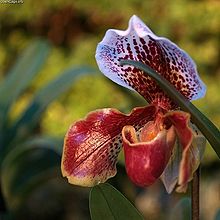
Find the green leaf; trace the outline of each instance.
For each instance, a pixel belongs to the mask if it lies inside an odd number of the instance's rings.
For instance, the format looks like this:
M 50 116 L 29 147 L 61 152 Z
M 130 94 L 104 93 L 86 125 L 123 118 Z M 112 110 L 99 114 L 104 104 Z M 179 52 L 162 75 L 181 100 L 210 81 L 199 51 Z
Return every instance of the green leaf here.
M 90 211 L 91 219 L 94 220 L 101 220 L 105 219 L 112 220 L 120 220 L 129 219 L 142 220 L 144 219 L 134 206 L 117 190 L 112 186 L 109 184 L 99 184 L 91 189 L 90 196 Z
M 78 67 L 80 68 L 76 68 L 70 69 L 66 71 L 36 93 L 32 101 L 21 116 L 17 120 L 9 132 L 8 140 L 12 140 L 10 139 L 15 137 L 19 139 L 20 139 L 28 135 L 36 125 L 39 121 L 42 114 L 45 111 L 46 107 L 60 95 L 69 89 L 73 84 L 76 79 L 84 74 L 87 74 L 95 72 L 92 68 L 86 67 Z
M 120 62 L 123 65 L 128 65 L 128 64 L 140 69 L 141 70 L 146 74 L 153 78 L 166 93 L 172 98 L 175 103 L 177 103 L 182 110 L 190 113 L 192 121 L 193 121 L 207 139 L 217 154 L 220 159 L 220 133 L 217 127 L 202 113 L 189 101 L 178 91 L 177 91 L 173 85 L 151 68 L 143 63 L 138 61 L 128 60 L 124 60 Z
M 21 205 L 24 200 L 38 187 L 53 177 L 57 175 L 57 170 L 60 170 L 60 151 L 58 155 L 57 150 L 61 145 L 61 141 L 50 138 L 42 137 L 40 138 L 35 138 L 19 145 L 14 148 L 8 153 L 3 162 L 1 168 L 1 183 L 3 194 L 9 209 L 13 210 Z
M 50 47 L 46 41 L 38 40 L 34 42 L 22 53 L 17 61 L 7 75 L 5 80 L 1 82 L 0 87 L 0 120 L 2 125 L 2 122 L 7 119 L 7 115 L 10 108 L 12 104 L 19 96 L 29 84 L 33 78 L 39 71 L 48 55 Z

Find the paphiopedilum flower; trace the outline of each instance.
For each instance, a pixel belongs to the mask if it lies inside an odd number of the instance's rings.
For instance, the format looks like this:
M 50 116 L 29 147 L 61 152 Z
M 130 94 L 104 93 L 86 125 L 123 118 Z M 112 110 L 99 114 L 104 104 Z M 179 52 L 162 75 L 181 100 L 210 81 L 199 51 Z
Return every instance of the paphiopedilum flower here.
M 191 126 L 189 113 L 178 110 L 178 106 L 161 90 L 154 80 L 144 74 L 141 70 L 129 65 L 121 66 L 119 61 L 124 59 L 140 61 L 148 65 L 174 85 L 176 89 L 180 92 L 189 100 L 194 100 L 204 96 L 206 88 L 198 75 L 195 64 L 188 54 L 166 38 L 156 36 L 137 16 L 132 16 L 130 20 L 128 29 L 124 31 L 111 29 L 107 31 L 102 41 L 98 44 L 96 52 L 96 59 L 99 67 L 102 73 L 116 83 L 120 85 L 136 91 L 145 98 L 149 105 L 145 107 L 138 107 L 133 109 L 130 114 L 126 115 L 115 109 L 107 108 L 99 110 L 89 113 L 85 119 L 73 123 L 69 129 L 65 137 L 62 159 L 62 174 L 67 177 L 69 182 L 72 184 L 84 186 L 92 186 L 104 182 L 109 178 L 116 174 L 116 166 L 118 155 L 123 146 L 124 151 L 126 171 L 130 179 L 136 184 L 143 187 L 151 185 L 160 177 L 169 193 L 172 191 L 178 181 L 178 191 L 185 191 L 187 187 L 187 183 L 192 179 L 193 172 L 197 169 L 204 149 L 204 140 L 198 131 Z

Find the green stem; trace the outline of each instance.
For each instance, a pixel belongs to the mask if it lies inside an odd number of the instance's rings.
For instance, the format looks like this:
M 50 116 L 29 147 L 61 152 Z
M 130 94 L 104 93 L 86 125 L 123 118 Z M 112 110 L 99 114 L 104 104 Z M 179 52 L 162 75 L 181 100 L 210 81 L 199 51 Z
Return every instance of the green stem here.
M 203 114 L 189 101 L 178 91 L 176 89 L 173 85 L 162 76 L 158 74 L 158 73 L 148 66 L 142 63 L 142 62 L 130 60 L 123 60 L 119 62 L 123 65 L 131 65 L 141 70 L 146 74 L 153 78 L 159 85 L 168 95 L 175 103 L 179 105 L 179 106 L 182 110 L 190 113 L 192 121 L 193 121 L 210 143 L 220 159 L 220 133 L 219 131 L 213 123 Z

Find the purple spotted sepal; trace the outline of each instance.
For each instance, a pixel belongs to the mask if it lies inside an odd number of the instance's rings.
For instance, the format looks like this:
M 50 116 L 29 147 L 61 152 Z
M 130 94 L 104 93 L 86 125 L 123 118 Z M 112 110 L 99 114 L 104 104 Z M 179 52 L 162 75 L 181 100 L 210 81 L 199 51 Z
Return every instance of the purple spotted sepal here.
M 171 109 L 177 106 L 169 99 L 155 82 L 150 77 L 143 74 L 143 72 L 132 66 L 128 65 L 121 66 L 119 63 L 120 60 L 131 60 L 140 61 L 149 66 L 173 84 L 177 90 L 181 92 L 187 99 L 194 100 L 203 97 L 206 91 L 206 87 L 199 77 L 195 64 L 188 54 L 181 49 L 176 44 L 165 38 L 156 36 L 135 14 L 130 20 L 128 29 L 124 31 L 112 29 L 107 31 L 102 41 L 97 45 L 96 56 L 97 63 L 101 71 L 106 76 L 116 83 L 125 87 L 135 90 L 145 98 L 149 103 L 153 103 L 166 109 Z

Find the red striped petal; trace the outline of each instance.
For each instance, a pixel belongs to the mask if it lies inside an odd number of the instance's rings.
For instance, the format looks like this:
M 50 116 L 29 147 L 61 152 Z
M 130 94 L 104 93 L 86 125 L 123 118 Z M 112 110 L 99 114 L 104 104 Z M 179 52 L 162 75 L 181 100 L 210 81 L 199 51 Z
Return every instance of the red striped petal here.
M 92 186 L 105 181 L 116 174 L 116 164 L 118 155 L 121 149 L 121 130 L 126 125 L 131 125 L 137 128 L 144 125 L 149 121 L 154 119 L 157 108 L 153 105 L 141 108 L 135 108 L 128 116 L 114 109 L 103 109 L 91 113 L 83 120 L 75 122 L 69 129 L 65 137 L 62 159 L 62 163 L 61 167 L 63 176 L 67 177 L 69 182 L 76 185 L 88 186 Z
M 134 127 L 130 126 L 125 126 L 122 131 L 123 143 L 125 156 L 126 170 L 130 178 L 135 184 L 143 187 L 148 186 L 154 183 L 160 176 L 164 170 L 169 160 L 175 140 L 175 135 L 174 128 L 170 126 L 169 130 L 164 129 L 161 131 L 158 130 L 157 125 L 151 121 L 143 128 L 141 132 L 140 137 L 141 138 L 137 137 Z

